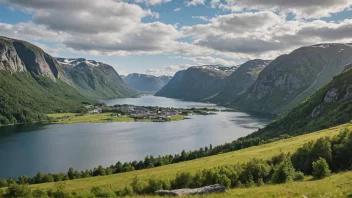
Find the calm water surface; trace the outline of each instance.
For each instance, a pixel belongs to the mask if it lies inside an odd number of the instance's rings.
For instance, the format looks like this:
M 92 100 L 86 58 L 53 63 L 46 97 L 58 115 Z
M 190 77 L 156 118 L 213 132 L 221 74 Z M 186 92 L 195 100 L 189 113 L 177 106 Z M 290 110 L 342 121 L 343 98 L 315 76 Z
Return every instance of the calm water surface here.
M 51 173 L 65 172 L 71 167 L 81 170 L 93 168 L 99 165 L 107 166 L 122 161 L 142 160 L 147 155 L 160 155 L 180 153 L 183 149 L 188 150 L 198 149 L 210 144 L 217 145 L 232 141 L 265 126 L 270 120 L 264 118 L 256 117 L 240 112 L 218 112 L 217 115 L 203 116 L 193 116 L 188 120 L 164 123 L 94 123 L 59 125 L 40 125 L 0 127 L 0 177 L 16 177 L 25 174 L 32 176 L 38 172 Z M 144 96 L 140 98 L 110 100 L 105 102 L 109 105 L 118 104 L 129 104 L 151 106 L 176 107 L 188 108 L 195 107 L 216 107 L 211 104 L 190 102 L 151 96 Z

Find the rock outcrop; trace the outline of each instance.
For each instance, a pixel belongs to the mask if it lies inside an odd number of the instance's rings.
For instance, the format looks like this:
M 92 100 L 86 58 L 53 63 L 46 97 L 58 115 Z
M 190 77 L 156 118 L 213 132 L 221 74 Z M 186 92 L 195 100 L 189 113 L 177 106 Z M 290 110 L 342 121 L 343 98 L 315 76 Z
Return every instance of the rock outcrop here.
M 168 191 L 169 190 L 160 190 L 155 192 L 157 195 L 162 196 L 177 196 L 196 195 L 200 195 L 214 193 L 218 193 L 225 192 L 226 190 L 225 186 L 218 184 L 214 184 L 216 185 L 207 186 L 199 188 L 193 189 L 180 189 Z
M 24 72 L 26 71 L 34 74 L 43 76 L 51 78 L 53 80 L 59 79 L 67 83 L 71 84 L 71 82 L 65 73 L 60 65 L 55 59 L 38 47 L 27 42 L 8 38 L 4 37 L 0 37 L 0 70 L 4 70 L 11 73 L 20 72 Z
M 231 105 L 246 111 L 266 113 L 281 114 L 290 110 L 299 104 L 321 87 L 331 80 L 336 75 L 340 73 L 345 69 L 346 65 L 352 62 L 352 44 L 321 44 L 319 45 L 310 46 L 300 48 L 287 55 L 283 55 L 277 58 L 260 73 L 255 83 L 244 93 L 239 96 Z

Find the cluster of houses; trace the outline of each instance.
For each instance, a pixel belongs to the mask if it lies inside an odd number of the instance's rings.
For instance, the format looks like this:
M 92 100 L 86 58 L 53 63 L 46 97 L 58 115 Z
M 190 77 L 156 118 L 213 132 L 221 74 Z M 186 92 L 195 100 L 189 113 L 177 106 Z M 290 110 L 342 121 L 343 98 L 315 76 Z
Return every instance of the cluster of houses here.
M 131 117 L 139 119 L 167 119 L 182 113 L 180 110 L 168 108 L 150 107 L 144 107 L 129 105 L 124 105 L 120 106 L 117 106 L 117 111 L 123 114 L 128 115 Z
M 88 112 L 88 114 L 98 114 L 102 113 L 102 107 L 100 106 L 95 106 L 95 109 Z

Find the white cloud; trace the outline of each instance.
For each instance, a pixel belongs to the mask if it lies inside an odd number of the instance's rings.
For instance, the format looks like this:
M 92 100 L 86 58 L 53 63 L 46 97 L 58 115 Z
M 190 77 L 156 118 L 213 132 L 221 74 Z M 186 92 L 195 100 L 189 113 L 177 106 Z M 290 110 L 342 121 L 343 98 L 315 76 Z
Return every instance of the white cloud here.
M 352 0 L 264 0 L 266 1 L 260 0 L 225 0 L 221 7 L 224 9 L 232 10 L 245 9 L 243 8 L 254 10 L 278 10 L 282 13 L 292 13 L 296 14 L 298 18 L 319 18 L 324 17 L 331 16 L 331 14 L 340 12 L 346 9 L 350 9 L 352 5 Z
M 173 11 L 177 12 L 181 10 L 183 8 L 179 7 L 177 9 L 176 7 Z
M 208 21 L 209 19 L 205 16 L 192 16 L 193 19 L 199 19 L 204 21 Z
M 216 8 L 216 6 L 220 4 L 220 0 L 211 0 L 210 4 L 211 6 L 211 8 Z
M 170 2 L 173 0 L 135 0 L 136 3 L 144 3 L 148 5 L 156 5 Z
M 172 76 L 177 72 L 181 70 L 187 69 L 188 68 L 192 66 L 193 65 L 187 64 L 183 64 L 181 65 L 170 65 L 165 67 L 161 69 L 150 69 L 146 70 L 146 73 L 150 75 L 159 76 L 164 75 L 168 76 Z
M 204 5 L 205 4 L 205 0 L 188 0 L 187 2 L 186 0 L 186 5 L 189 6 Z
M 238 62 L 236 61 L 223 59 L 221 58 L 215 58 L 211 56 L 200 56 L 190 57 L 180 56 L 177 56 L 173 57 L 169 57 L 173 59 L 178 59 L 189 60 L 193 62 L 195 66 L 196 65 L 203 65 L 220 64 L 226 66 L 233 66 L 238 64 Z

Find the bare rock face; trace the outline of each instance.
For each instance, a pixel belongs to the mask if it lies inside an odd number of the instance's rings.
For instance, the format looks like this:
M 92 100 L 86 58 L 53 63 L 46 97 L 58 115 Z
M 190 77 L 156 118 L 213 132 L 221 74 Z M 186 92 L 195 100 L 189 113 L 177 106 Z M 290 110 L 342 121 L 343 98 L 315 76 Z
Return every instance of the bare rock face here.
M 324 106 L 325 105 L 321 104 L 316 107 L 314 109 L 311 114 L 311 116 L 313 119 L 318 117 L 321 113 L 324 107 Z
M 335 102 L 338 101 L 339 97 L 339 89 L 335 88 L 333 88 L 329 90 L 326 94 L 324 98 L 324 102 L 329 103 Z
M 0 37 L 0 70 L 4 70 L 11 73 L 20 72 L 24 72 L 26 71 L 34 74 L 43 76 L 51 78 L 53 80 L 59 79 L 70 84 L 71 82 L 67 77 L 62 68 L 55 59 L 38 47 L 27 42 L 19 40 L 4 37 Z
M 218 184 L 214 184 L 216 185 L 212 185 L 194 189 L 180 189 L 168 191 L 169 190 L 160 190 L 155 192 L 157 195 L 162 196 L 179 196 L 192 195 L 203 194 L 216 193 L 225 192 L 226 190 L 225 186 Z

